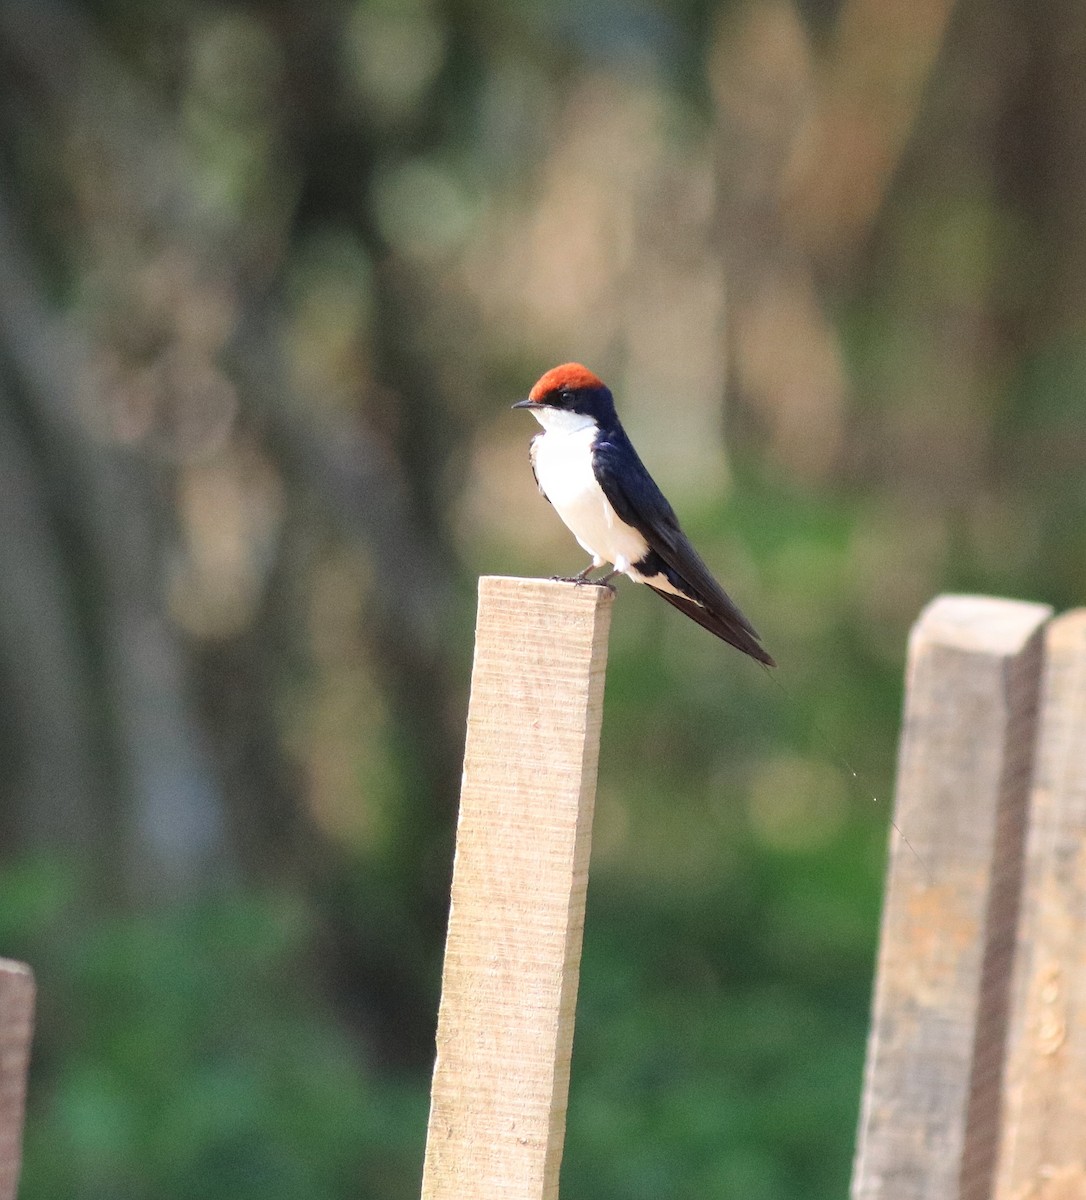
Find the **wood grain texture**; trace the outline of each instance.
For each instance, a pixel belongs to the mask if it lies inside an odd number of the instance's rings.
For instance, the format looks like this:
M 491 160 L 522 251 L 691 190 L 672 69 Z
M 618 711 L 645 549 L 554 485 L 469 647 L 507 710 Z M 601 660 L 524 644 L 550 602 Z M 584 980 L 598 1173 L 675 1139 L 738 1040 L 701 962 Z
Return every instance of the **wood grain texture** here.
M 917 853 L 895 837 L 892 841 L 853 1187 L 853 1200 L 987 1200 L 995 1163 L 1004 1042 L 1020 883 L 1025 806 L 1029 785 L 1041 659 L 1041 629 L 1050 612 L 1046 606 L 975 597 L 944 596 L 925 608 L 910 637 L 904 720 L 896 786 L 895 821 Z
M 480 580 L 478 622 L 422 1195 L 427 1200 L 554 1200 L 562 1153 L 587 880 L 612 594 L 608 589 L 548 581 L 487 577 Z
M 1053 621 L 1046 632 L 1040 719 L 1026 855 L 1013 1021 L 1008 1044 L 1002 1143 L 995 1195 L 998 1200 L 1079 1200 L 1086 1195 L 1086 610 L 1078 610 Z
M 21 1164 L 22 1142 L 27 1074 L 33 1025 L 35 982 L 30 969 L 23 963 L 0 959 L 0 1200 L 15 1200 Z

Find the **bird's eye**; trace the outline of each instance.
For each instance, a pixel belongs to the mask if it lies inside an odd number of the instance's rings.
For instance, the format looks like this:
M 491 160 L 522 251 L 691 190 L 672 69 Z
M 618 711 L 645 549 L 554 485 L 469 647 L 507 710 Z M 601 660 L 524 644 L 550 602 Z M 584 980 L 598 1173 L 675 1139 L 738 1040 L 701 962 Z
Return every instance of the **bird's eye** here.
M 559 389 L 558 396 L 562 403 L 567 405 L 573 402 L 573 393 L 571 389 L 567 387 Z

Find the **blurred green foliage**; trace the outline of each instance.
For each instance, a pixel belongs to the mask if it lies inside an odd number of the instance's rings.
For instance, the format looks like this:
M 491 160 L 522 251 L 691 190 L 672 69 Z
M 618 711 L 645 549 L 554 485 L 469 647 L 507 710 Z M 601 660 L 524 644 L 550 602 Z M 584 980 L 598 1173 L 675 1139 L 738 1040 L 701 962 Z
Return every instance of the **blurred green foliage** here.
M 131 1197 L 210 1196 L 267 1197 L 411 1196 L 422 1148 L 427 1099 L 424 1087 L 380 1077 L 326 1009 L 312 964 L 311 925 L 304 911 L 281 895 L 228 893 L 152 914 L 91 921 L 79 905 L 70 872 L 48 864 L 27 864 L 6 873 L 0 888 L 4 945 L 34 961 L 39 993 L 39 1022 L 52 1036 L 38 1048 L 21 1196 Z

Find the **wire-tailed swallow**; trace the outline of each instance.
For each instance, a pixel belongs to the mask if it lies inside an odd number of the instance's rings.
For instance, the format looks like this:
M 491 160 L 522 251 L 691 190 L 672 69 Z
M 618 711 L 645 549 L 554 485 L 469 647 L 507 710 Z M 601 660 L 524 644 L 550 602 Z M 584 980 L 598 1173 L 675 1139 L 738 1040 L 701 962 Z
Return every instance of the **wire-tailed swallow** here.
M 530 459 L 536 482 L 583 549 L 593 557 L 589 565 L 573 582 L 605 583 L 618 573 L 644 584 L 704 628 L 760 662 L 773 667 L 774 661 L 761 645 L 758 634 L 714 578 L 681 529 L 675 513 L 644 466 L 617 417 L 611 392 L 596 375 L 578 363 L 557 366 L 542 376 L 526 398 L 512 407 L 529 409 L 544 429 L 531 440 Z M 588 580 L 589 573 L 609 562 L 615 568 L 601 579 Z

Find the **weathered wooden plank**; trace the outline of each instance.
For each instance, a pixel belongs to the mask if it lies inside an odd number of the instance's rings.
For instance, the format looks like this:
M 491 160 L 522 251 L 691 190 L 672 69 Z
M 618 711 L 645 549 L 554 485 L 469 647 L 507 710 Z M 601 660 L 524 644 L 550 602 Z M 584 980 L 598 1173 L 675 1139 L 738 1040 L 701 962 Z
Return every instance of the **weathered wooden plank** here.
M 34 980 L 30 969 L 23 963 L 0 959 L 0 1200 L 14 1200 L 17 1191 L 21 1162 L 27 1071 L 33 1027 L 34 999 Z
M 927 606 L 910 638 L 904 721 L 896 787 L 895 821 L 917 854 L 895 838 L 892 843 L 852 1196 L 857 1200 L 986 1200 L 994 1171 L 1004 1039 L 1020 880 L 1025 807 L 1031 765 L 1040 664 L 1041 628 L 1051 612 L 1046 606 L 976 597 L 944 596 Z
M 563 1145 L 612 595 L 608 589 L 547 581 L 489 577 L 480 581 L 476 645 L 422 1195 L 425 1200 L 554 1200 Z
M 1086 1196 L 1086 610 L 1078 610 L 1053 621 L 1046 631 L 1044 672 L 1019 932 L 1014 1014 L 1008 1043 L 1002 1142 L 995 1194 L 997 1200 L 1080 1200 Z

